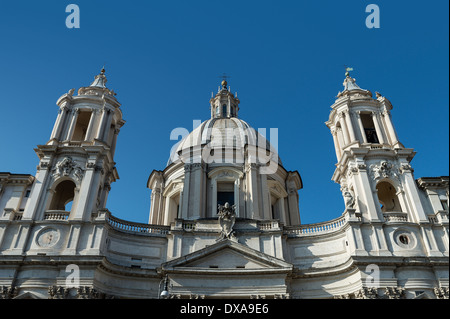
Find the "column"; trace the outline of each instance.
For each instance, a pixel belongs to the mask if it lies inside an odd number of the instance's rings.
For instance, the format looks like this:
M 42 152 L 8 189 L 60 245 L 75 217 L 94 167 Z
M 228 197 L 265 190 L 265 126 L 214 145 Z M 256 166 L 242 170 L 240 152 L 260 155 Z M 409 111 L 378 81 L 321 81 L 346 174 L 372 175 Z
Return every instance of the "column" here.
M 439 250 L 437 244 L 432 227 L 430 226 L 432 225 L 421 225 L 421 231 L 423 240 L 429 256 L 442 256 L 442 254 Z
M 50 140 L 56 137 L 56 132 L 57 132 L 61 122 L 62 116 L 63 118 L 64 111 L 63 109 L 59 109 L 58 115 L 53 128 L 50 138 Z
M 376 112 L 372 112 L 372 117 L 375 128 L 380 145 L 385 143 L 383 135 L 383 133 L 379 124 L 378 117 Z
M 190 188 L 191 172 L 191 165 L 189 164 L 185 164 L 184 166 L 185 174 L 183 192 L 183 201 L 182 205 L 181 218 L 184 219 L 188 219 L 189 209 Z
M 166 196 L 165 201 L 164 213 L 164 217 L 160 219 L 163 219 L 161 224 L 166 225 L 170 225 L 170 204 L 171 198 L 168 196 Z
M 379 221 L 380 219 L 378 214 L 379 208 L 373 197 L 377 194 L 373 192 L 371 187 L 372 183 L 369 179 L 365 164 L 360 164 L 358 170 L 360 174 L 356 174 L 359 178 L 359 183 L 355 183 L 358 189 L 357 192 L 355 189 L 355 195 L 358 195 L 359 199 L 363 201 L 366 207 L 366 211 L 368 219 L 372 221 Z
M 235 210 L 236 216 L 237 217 L 244 217 L 240 215 L 240 179 L 239 177 L 235 180 L 234 185 L 234 197 L 236 208 L 236 212 Z
M 36 179 L 33 185 L 30 193 L 30 197 L 28 198 L 27 203 L 25 207 L 23 215 L 22 220 L 36 219 L 37 215 L 38 208 L 43 205 L 39 205 L 41 200 L 46 198 L 45 194 L 45 190 L 47 189 L 49 170 L 52 168 L 45 162 L 41 162 L 39 165 L 38 171 L 36 175 Z
M 109 133 L 112 120 L 114 113 L 110 110 L 108 110 L 108 115 L 102 136 L 102 140 L 107 143 L 108 141 Z
M 260 174 L 260 184 L 261 188 L 260 188 L 262 199 L 262 208 L 261 206 L 262 217 L 267 220 L 272 219 L 270 214 L 271 204 L 270 197 L 270 193 L 267 186 L 267 174 Z
M 70 140 L 75 129 L 76 122 L 79 112 L 79 111 L 77 108 L 76 110 L 72 110 L 72 116 L 70 124 L 65 140 Z
M 286 180 L 286 189 L 288 194 L 287 197 L 287 209 L 286 214 L 287 212 L 286 219 L 287 225 L 297 225 L 301 224 L 300 219 L 299 209 L 298 194 L 297 188 L 295 182 L 291 176 L 287 176 L 289 177 Z
M 353 123 L 352 123 L 350 111 L 346 111 L 348 112 L 344 114 L 346 122 L 347 127 L 349 132 L 350 138 L 350 142 L 354 142 L 356 139 L 353 127 Z
M 108 110 L 107 108 L 103 108 L 102 110 L 102 114 L 101 118 L 100 123 L 98 126 L 97 131 L 95 137 L 95 139 L 101 139 L 101 138 L 103 131 L 103 127 L 105 124 L 106 119 L 108 115 Z
M 192 187 L 190 191 L 191 208 L 188 213 L 189 219 L 197 219 L 201 217 L 204 217 L 202 212 L 204 196 L 204 189 L 205 185 L 203 185 L 203 181 L 204 167 L 202 163 L 191 163 L 190 181 Z
M 54 138 L 58 140 L 62 139 L 64 137 L 62 136 L 64 131 L 65 123 L 67 119 L 68 114 L 70 114 L 70 111 L 65 105 L 62 109 L 61 119 L 60 120 L 55 132 Z
M 279 198 L 278 203 L 279 201 L 280 217 L 280 222 L 284 224 L 285 225 L 287 225 L 286 221 L 287 219 L 286 215 L 285 202 L 285 198 Z
M 386 238 L 383 229 L 383 225 L 379 223 L 372 224 L 374 233 L 378 247 L 378 255 L 381 256 L 391 256 L 392 254 L 389 250 L 387 244 Z
M 247 187 L 247 198 L 246 203 L 247 201 L 247 206 L 248 218 L 259 219 L 263 218 L 262 214 L 261 214 L 259 206 L 258 185 L 257 177 L 258 173 L 258 166 L 254 163 L 246 163 Z
M 211 180 L 211 196 L 212 212 L 212 216 L 208 216 L 214 218 L 217 216 L 218 210 L 217 212 L 218 207 L 217 202 L 217 181 L 215 178 Z
M 99 170 L 95 170 L 95 165 L 87 165 L 80 187 L 80 191 L 79 191 L 77 203 L 74 200 L 73 206 L 76 204 L 75 211 L 74 220 L 87 220 L 90 216 L 91 211 L 89 209 L 89 203 L 90 193 L 92 192 L 92 188 L 93 182 L 96 176 L 95 175 L 99 174 Z
M 396 132 L 391 119 L 390 114 L 386 109 L 382 114 L 383 114 L 387 128 L 388 131 L 392 142 L 392 146 L 393 144 L 394 146 L 399 143 L 398 138 L 398 136 Z
M 111 146 L 111 156 L 114 156 L 116 147 L 117 140 L 118 134 L 120 131 L 120 129 L 116 128 L 114 130 L 114 135 L 110 148 Z
M 358 126 L 359 124 L 360 133 L 362 137 L 362 142 L 364 143 L 368 143 L 363 124 L 360 116 L 361 112 L 359 111 L 355 113 L 357 118 Z
M 87 141 L 91 140 L 91 137 L 93 129 L 97 120 L 97 115 L 98 117 L 99 110 L 95 109 L 96 110 L 93 110 L 91 115 L 85 138 L 86 142 Z
M 341 128 L 343 132 L 344 142 L 345 145 L 341 146 L 343 148 L 350 143 L 349 139 L 349 135 L 345 119 L 344 118 L 344 114 L 342 113 L 339 114 Z
M 161 190 L 158 188 L 153 188 L 151 194 L 151 202 L 150 213 L 149 224 L 155 224 L 155 226 L 158 222 L 159 209 L 160 205 L 159 204 L 161 197 Z
M 339 142 L 338 142 L 336 129 L 335 128 L 331 130 L 331 132 L 333 139 L 335 150 L 337 158 L 338 162 L 341 156 L 339 145 Z
M 414 178 L 410 170 L 403 170 L 403 174 L 405 182 L 404 185 L 406 189 L 406 192 L 409 197 L 409 199 L 412 204 L 412 210 L 413 211 L 409 212 L 414 214 L 414 221 L 418 223 L 421 222 L 429 223 L 428 218 L 423 209 L 422 205 Z

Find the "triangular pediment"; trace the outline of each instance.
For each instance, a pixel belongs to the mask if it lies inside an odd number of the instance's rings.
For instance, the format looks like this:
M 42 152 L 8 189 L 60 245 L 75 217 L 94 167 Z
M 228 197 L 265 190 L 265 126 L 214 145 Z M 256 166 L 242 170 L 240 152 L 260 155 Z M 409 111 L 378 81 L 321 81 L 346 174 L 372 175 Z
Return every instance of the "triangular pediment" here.
M 23 293 L 13 298 L 14 299 L 41 299 L 41 298 L 34 294 L 30 292 L 27 292 Z
M 189 254 L 165 263 L 161 266 L 163 270 L 171 270 L 182 269 L 186 270 L 191 269 L 212 269 L 223 270 L 236 269 L 273 270 L 288 270 L 292 269 L 293 265 L 282 260 L 255 250 L 246 246 L 230 240 L 224 240 Z

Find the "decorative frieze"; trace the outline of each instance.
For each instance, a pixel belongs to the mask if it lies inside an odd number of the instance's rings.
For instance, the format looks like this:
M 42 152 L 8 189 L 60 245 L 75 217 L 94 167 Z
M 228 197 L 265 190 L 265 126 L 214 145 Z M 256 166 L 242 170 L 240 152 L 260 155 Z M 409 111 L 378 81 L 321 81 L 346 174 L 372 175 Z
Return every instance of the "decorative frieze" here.
M 0 299 L 12 299 L 16 297 L 17 295 L 17 291 L 16 287 L 12 286 L 0 286 Z
M 97 290 L 93 288 L 88 286 L 72 287 L 72 288 L 60 286 L 51 286 L 48 290 L 49 295 L 49 299 L 99 299 L 107 297 L 103 294 L 98 292 Z
M 83 177 L 84 173 L 84 170 L 69 156 L 61 160 L 56 164 L 54 169 L 53 172 L 53 176 L 55 179 L 64 176 L 70 176 L 72 175 L 76 180 L 81 181 Z
M 391 178 L 399 180 L 399 171 L 397 167 L 393 164 L 385 160 L 381 160 L 379 164 L 372 164 L 369 166 L 370 170 L 369 173 L 371 177 L 375 180 L 378 180 L 384 178 Z
M 385 290 L 385 298 L 390 299 L 403 299 L 404 297 L 404 288 L 398 287 L 386 287 Z
M 361 289 L 353 293 L 349 293 L 341 295 L 334 296 L 334 299 L 405 299 L 405 289 L 401 287 L 386 287 L 384 293 L 385 294 L 380 294 L 378 289 L 374 287 L 362 287 Z
M 436 294 L 437 299 L 449 299 L 449 287 L 435 287 L 434 290 L 435 296 Z
M 377 289 L 373 287 L 364 287 L 355 293 L 355 298 L 358 299 L 379 299 Z

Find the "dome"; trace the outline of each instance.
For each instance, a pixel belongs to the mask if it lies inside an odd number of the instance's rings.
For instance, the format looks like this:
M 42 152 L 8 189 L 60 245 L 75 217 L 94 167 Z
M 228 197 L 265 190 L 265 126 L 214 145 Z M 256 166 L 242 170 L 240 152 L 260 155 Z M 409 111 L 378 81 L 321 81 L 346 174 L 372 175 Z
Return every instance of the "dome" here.
M 253 128 L 246 122 L 238 118 L 233 117 L 231 118 L 212 118 L 203 122 L 187 136 L 186 136 L 172 148 L 172 152 L 167 165 L 168 166 L 173 163 L 190 159 L 195 156 L 201 156 L 207 147 L 212 150 L 222 149 L 239 151 L 243 157 L 246 146 L 253 146 L 259 150 L 265 149 L 276 154 L 277 150 L 270 143 L 265 137 Z M 202 161 L 207 161 L 203 156 Z M 277 158 L 280 165 L 281 161 Z M 204 153 L 209 155 L 209 152 Z

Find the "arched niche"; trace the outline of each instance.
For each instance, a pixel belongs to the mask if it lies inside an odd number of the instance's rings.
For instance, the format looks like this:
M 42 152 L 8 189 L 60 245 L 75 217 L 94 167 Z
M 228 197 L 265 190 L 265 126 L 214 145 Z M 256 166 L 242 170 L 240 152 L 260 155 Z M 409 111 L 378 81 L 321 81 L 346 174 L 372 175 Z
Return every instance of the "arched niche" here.
M 395 185 L 393 182 L 387 179 L 383 179 L 378 182 L 376 186 L 377 191 L 378 199 L 382 213 L 395 212 L 405 212 L 402 208 L 400 195 L 401 191 Z
M 46 212 L 57 212 L 61 213 L 65 212 L 70 213 L 76 205 L 75 203 L 78 192 L 77 184 L 71 179 L 67 177 L 56 180 L 52 186 L 49 191 L 49 195 L 47 205 Z

